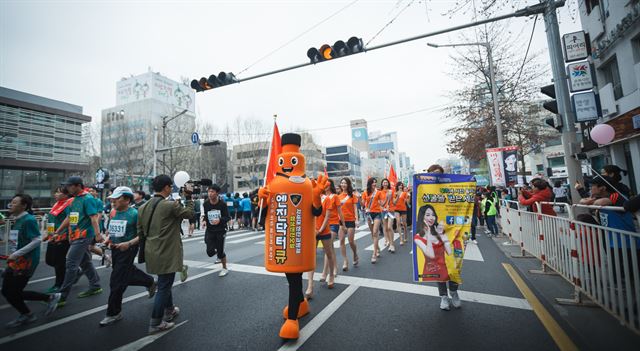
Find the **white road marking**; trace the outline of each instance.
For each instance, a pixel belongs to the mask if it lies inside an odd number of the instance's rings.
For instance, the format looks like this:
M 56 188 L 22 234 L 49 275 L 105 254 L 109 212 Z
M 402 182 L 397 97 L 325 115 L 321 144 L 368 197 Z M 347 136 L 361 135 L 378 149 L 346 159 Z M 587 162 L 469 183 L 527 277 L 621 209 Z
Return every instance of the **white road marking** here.
M 4 344 L 54 327 L 76 320 L 107 309 L 108 305 L 107 304 L 75 314 L 44 324 L 28 329 L 0 338 L 0 344 Z M 214 264 L 210 264 L 206 267 L 211 267 L 212 269 L 189 278 L 185 283 L 214 273 L 220 270 L 222 268 L 213 268 Z M 139 298 L 149 296 L 146 291 L 124 298 L 122 302 L 125 303 Z M 183 284 L 183 282 L 178 281 L 173 284 L 174 287 Z
M 128 344 L 122 346 L 113 350 L 114 351 L 135 351 L 139 350 L 152 343 L 158 339 L 174 330 L 188 322 L 188 320 L 186 320 L 178 324 L 177 324 L 172 328 L 163 332 L 154 335 L 150 335 L 137 340 Z
M 383 250 L 387 247 L 383 247 L 384 243 L 384 238 L 382 237 L 380 237 L 378 242 L 381 250 Z M 397 233 L 394 233 L 394 237 L 393 241 L 395 242 L 401 236 Z M 365 248 L 366 251 L 373 251 L 373 244 L 372 244 Z
M 226 241 L 226 244 L 231 244 L 240 243 L 257 239 L 264 238 L 265 234 L 263 233 L 258 235 L 257 235 L 246 238 L 238 239 L 236 240 Z
M 358 288 L 358 286 L 350 285 L 332 301 L 310 321 L 305 326 L 300 332 L 300 336 L 297 340 L 288 342 L 279 348 L 279 351 L 292 350 L 297 350 L 337 311 Z
M 478 246 L 474 244 L 470 243 L 468 245 L 467 243 L 464 253 L 464 260 L 472 260 L 477 261 L 484 262 L 484 260 L 480 250 Z
M 433 286 L 366 278 L 343 275 L 338 275 L 335 280 L 335 283 L 340 284 L 353 285 L 370 288 L 409 293 L 429 296 L 438 297 L 439 293 L 437 287 Z M 525 298 L 518 298 L 467 291 L 460 290 L 459 295 L 462 300 L 466 301 L 525 310 L 533 310 Z M 264 267 L 238 264 L 230 264 L 230 270 L 241 272 L 283 277 L 283 273 L 267 272 Z M 314 280 L 319 279 L 318 275 L 314 275 Z M 306 274 L 302 276 L 306 280 Z

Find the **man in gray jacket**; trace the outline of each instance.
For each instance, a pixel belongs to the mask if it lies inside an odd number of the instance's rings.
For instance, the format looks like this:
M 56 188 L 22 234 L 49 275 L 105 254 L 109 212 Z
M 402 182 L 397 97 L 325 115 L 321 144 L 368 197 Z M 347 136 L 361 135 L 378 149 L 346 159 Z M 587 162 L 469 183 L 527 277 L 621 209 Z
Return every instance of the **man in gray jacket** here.
M 186 201 L 184 208 L 179 201 L 166 200 L 171 195 L 173 182 L 168 175 L 159 175 L 153 179 L 152 186 L 155 193 L 153 198 L 143 205 L 139 210 L 137 227 L 140 238 L 144 243 L 144 259 L 146 263 L 146 269 L 148 274 L 158 274 L 157 287 L 149 330 L 150 334 L 157 333 L 174 327 L 172 322 L 179 313 L 178 307 L 173 304 L 171 289 L 174 281 L 176 272 L 182 272 L 183 276 L 182 280 L 186 279 L 186 268 L 183 264 L 183 247 L 180 234 L 180 227 L 183 220 L 194 217 L 194 203 L 191 199 L 192 188 L 190 183 L 185 185 L 184 194 Z

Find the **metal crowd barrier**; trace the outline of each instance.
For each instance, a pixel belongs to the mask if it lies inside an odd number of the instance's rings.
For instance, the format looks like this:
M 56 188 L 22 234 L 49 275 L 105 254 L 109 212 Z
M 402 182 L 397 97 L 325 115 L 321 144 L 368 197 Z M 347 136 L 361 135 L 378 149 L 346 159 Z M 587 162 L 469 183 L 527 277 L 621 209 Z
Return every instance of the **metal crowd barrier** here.
M 571 299 L 555 299 L 560 303 L 586 306 L 593 305 L 599 306 L 611 314 L 623 324 L 640 334 L 640 313 L 638 307 L 640 303 L 640 236 L 636 225 L 636 232 L 626 231 L 597 224 L 578 221 L 577 213 L 583 212 L 604 211 L 611 213 L 625 213 L 622 207 L 605 207 L 544 202 L 537 204 L 538 212 L 530 212 L 518 207 L 514 210 L 513 205 L 504 209 L 501 220 L 503 230 L 511 240 L 520 245 L 521 254 L 512 257 L 526 257 L 527 252 L 542 262 L 542 270 L 532 270 L 533 273 L 558 274 L 574 286 L 574 293 Z M 563 206 L 568 214 L 567 218 L 543 214 L 540 208 L 544 205 Z M 640 215 L 636 215 L 636 220 L 640 219 Z M 505 201 L 507 205 L 511 202 Z

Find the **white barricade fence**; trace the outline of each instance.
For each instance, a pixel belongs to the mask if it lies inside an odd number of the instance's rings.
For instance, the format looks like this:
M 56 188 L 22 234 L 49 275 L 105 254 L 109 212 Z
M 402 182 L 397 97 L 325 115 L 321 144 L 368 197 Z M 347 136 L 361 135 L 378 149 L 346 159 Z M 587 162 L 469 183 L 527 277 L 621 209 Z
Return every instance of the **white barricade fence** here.
M 575 239 L 572 239 L 571 229 L 572 219 L 570 206 L 564 203 L 542 202 L 536 205 L 538 212 L 538 218 L 540 225 L 540 235 L 539 239 L 541 252 L 540 257 L 542 264 L 542 270 L 539 272 L 550 273 L 545 269 L 548 267 L 572 283 L 575 276 L 574 267 L 575 263 L 572 260 L 572 253 L 575 253 Z M 542 213 L 542 207 L 545 205 L 555 208 L 562 208 L 564 212 L 569 213 L 569 218 L 555 216 Z
M 631 216 L 624 211 L 622 207 L 574 205 L 574 213 L 579 209 L 598 212 L 603 211 L 607 212 L 608 223 L 594 224 L 589 222 L 595 222 L 589 217 L 580 218 L 588 222 L 574 220 L 574 225 L 577 242 L 576 247 L 577 275 L 575 285 L 579 293 L 583 294 L 614 316 L 622 323 L 636 332 L 640 334 L 640 324 L 638 307 L 640 303 L 640 236 L 638 232 L 627 231 L 610 227 L 616 223 L 610 219 L 612 215 L 617 217 L 616 221 L 621 220 L 626 221 L 628 227 L 634 227 Z

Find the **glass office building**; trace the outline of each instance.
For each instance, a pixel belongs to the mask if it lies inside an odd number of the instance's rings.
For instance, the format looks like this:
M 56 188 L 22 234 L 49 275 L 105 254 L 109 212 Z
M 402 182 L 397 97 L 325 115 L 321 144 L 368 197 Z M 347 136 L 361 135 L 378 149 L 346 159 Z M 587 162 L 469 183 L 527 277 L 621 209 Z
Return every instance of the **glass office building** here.
M 81 146 L 82 124 L 91 121 L 91 117 L 82 114 L 82 107 L 18 91 L 0 87 L 0 208 L 5 209 L 15 193 L 26 193 L 34 197 L 34 207 L 49 207 L 53 201 L 53 190 L 70 175 L 81 174 L 88 171 L 88 165 L 81 157 Z
M 336 182 L 336 186 L 342 177 L 350 177 L 353 183 L 354 188 L 358 189 L 362 187 L 361 176 L 361 162 L 358 150 L 349 145 L 339 145 L 339 146 L 326 147 L 327 172 L 328 176 Z

